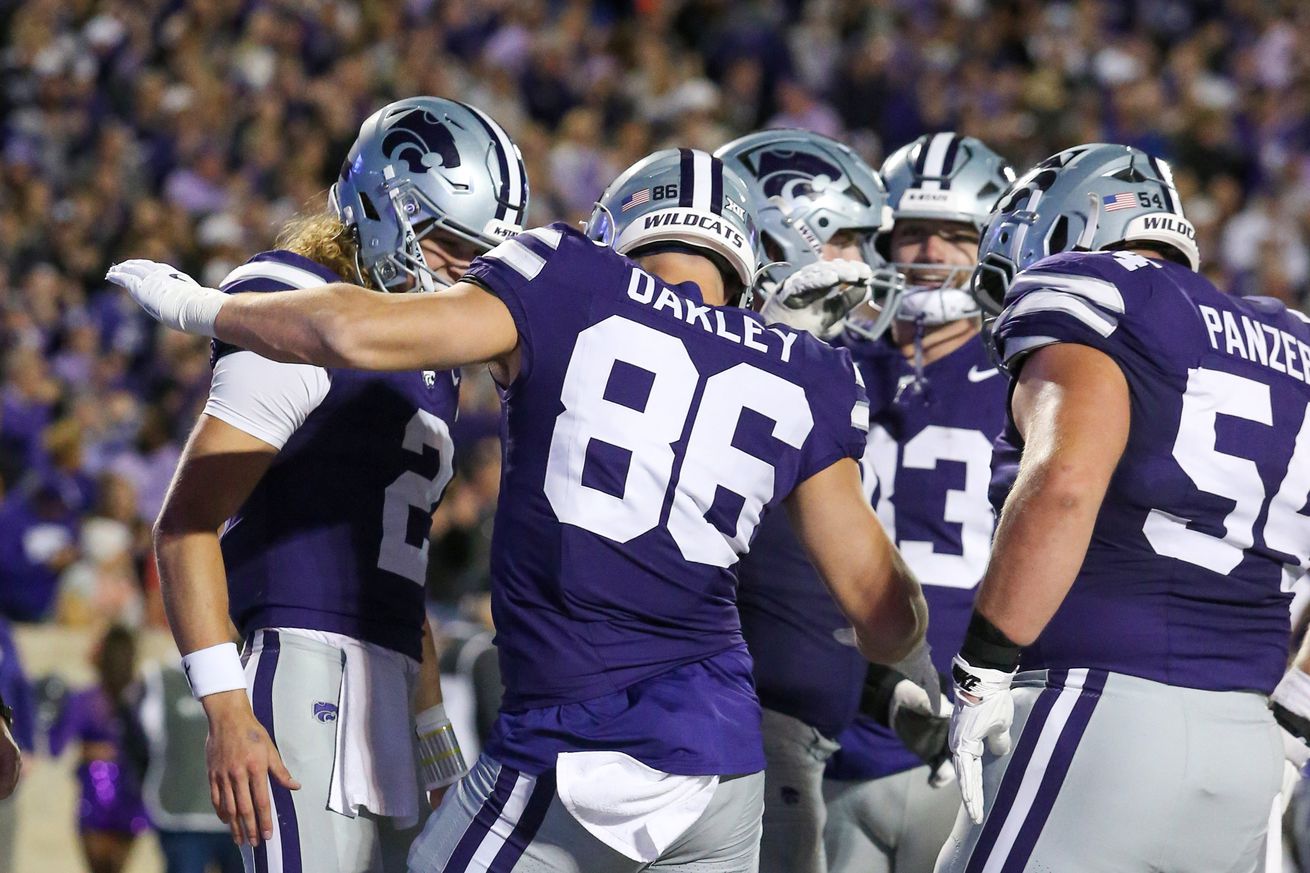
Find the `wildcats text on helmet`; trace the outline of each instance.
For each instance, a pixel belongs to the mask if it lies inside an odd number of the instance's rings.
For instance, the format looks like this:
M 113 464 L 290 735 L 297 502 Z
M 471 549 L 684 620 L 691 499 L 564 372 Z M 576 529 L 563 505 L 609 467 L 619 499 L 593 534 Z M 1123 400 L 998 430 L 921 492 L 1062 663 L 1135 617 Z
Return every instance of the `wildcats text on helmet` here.
M 693 226 L 719 235 L 735 247 L 745 246 L 745 241 L 741 233 L 725 222 L 711 215 L 686 212 L 665 212 L 645 216 L 643 227 L 647 229 L 658 227 Z

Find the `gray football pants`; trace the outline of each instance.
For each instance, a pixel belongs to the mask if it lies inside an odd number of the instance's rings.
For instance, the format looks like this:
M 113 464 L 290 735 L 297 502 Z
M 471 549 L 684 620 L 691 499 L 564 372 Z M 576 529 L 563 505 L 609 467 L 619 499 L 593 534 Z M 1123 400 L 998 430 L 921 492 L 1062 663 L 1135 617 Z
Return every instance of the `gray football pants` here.
M 1252 873 L 1263 870 L 1265 838 L 1272 804 L 1281 787 L 1283 757 L 1280 737 L 1263 695 L 1245 692 L 1215 692 L 1183 688 L 1101 670 L 1072 669 L 1020 673 L 1014 684 L 1015 718 L 1011 731 L 1012 753 L 1000 758 L 983 756 L 985 819 L 976 827 L 962 810 L 938 862 L 937 873 L 1065 873 Z
M 939 852 L 952 830 L 961 802 L 958 787 L 954 781 L 936 789 L 929 784 L 930 770 L 926 765 L 878 779 L 859 781 L 826 780 L 823 785 L 828 817 L 824 833 L 829 873 L 933 873 Z
M 807 724 L 793 717 L 764 708 L 762 726 L 766 762 L 760 860 L 760 873 L 826 873 L 823 838 L 825 813 L 822 785 L 826 762 L 838 748 L 837 744 Z
M 247 656 L 246 673 L 255 715 L 271 736 L 288 770 L 302 785 L 296 792 L 271 784 L 271 794 L 277 818 L 274 837 L 254 848 L 241 847 L 246 873 L 397 873 L 404 870 L 408 850 L 420 827 L 397 831 L 390 820 L 365 813 L 353 818 L 328 810 L 329 789 L 335 762 L 336 720 L 318 720 L 324 704 L 339 705 L 344 653 L 338 649 L 306 638 L 270 630 L 254 633 Z M 425 800 L 419 810 L 428 808 Z
M 534 776 L 511 769 L 483 753 L 471 771 L 449 792 L 414 844 L 409 859 L 410 873 L 636 873 L 647 870 L 671 873 L 756 873 L 758 866 L 763 773 L 721 780 L 705 813 L 653 863 L 637 862 L 606 846 L 580 825 L 557 797 L 554 770 Z

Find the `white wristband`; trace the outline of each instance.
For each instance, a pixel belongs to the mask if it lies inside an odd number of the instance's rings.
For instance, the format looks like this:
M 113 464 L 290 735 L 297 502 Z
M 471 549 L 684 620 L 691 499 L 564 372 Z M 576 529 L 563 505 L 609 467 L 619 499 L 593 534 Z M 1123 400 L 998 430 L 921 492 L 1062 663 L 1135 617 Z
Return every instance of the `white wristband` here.
M 227 642 L 193 652 L 182 657 L 182 664 L 194 698 L 199 699 L 212 694 L 246 688 L 245 672 L 235 643 Z
M 449 785 L 459 780 L 468 770 L 456 736 L 442 704 L 438 704 L 417 715 L 415 721 L 419 745 L 419 760 L 420 778 L 424 789 L 429 791 Z

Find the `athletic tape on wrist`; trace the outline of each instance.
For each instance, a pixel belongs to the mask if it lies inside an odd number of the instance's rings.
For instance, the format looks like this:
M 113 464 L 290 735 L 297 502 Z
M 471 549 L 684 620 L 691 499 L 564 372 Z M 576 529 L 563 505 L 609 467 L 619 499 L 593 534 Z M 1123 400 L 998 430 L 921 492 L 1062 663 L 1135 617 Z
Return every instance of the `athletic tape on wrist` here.
M 449 785 L 459 780 L 468 770 L 456 735 L 441 703 L 419 714 L 415 720 L 419 746 L 419 767 L 424 790 L 432 790 Z
M 212 694 L 246 688 L 245 672 L 235 643 L 227 642 L 189 653 L 182 658 L 183 668 L 194 698 L 199 699 Z
M 998 628 L 979 612 L 975 610 L 972 614 L 959 654 L 972 666 L 1008 672 L 1012 672 L 1017 668 L 1021 652 L 1021 647 L 1014 643 Z

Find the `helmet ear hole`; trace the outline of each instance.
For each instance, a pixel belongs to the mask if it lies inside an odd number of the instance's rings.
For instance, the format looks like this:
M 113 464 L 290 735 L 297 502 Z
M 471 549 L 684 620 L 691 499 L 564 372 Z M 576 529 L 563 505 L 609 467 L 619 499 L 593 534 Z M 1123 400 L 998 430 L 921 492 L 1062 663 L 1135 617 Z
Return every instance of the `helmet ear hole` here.
M 1066 251 L 1069 243 L 1069 222 L 1067 216 L 1061 215 L 1054 224 L 1047 241 L 1047 252 L 1052 254 Z
M 370 220 L 375 221 L 380 220 L 378 211 L 367 194 L 360 190 L 358 195 L 366 217 Z

